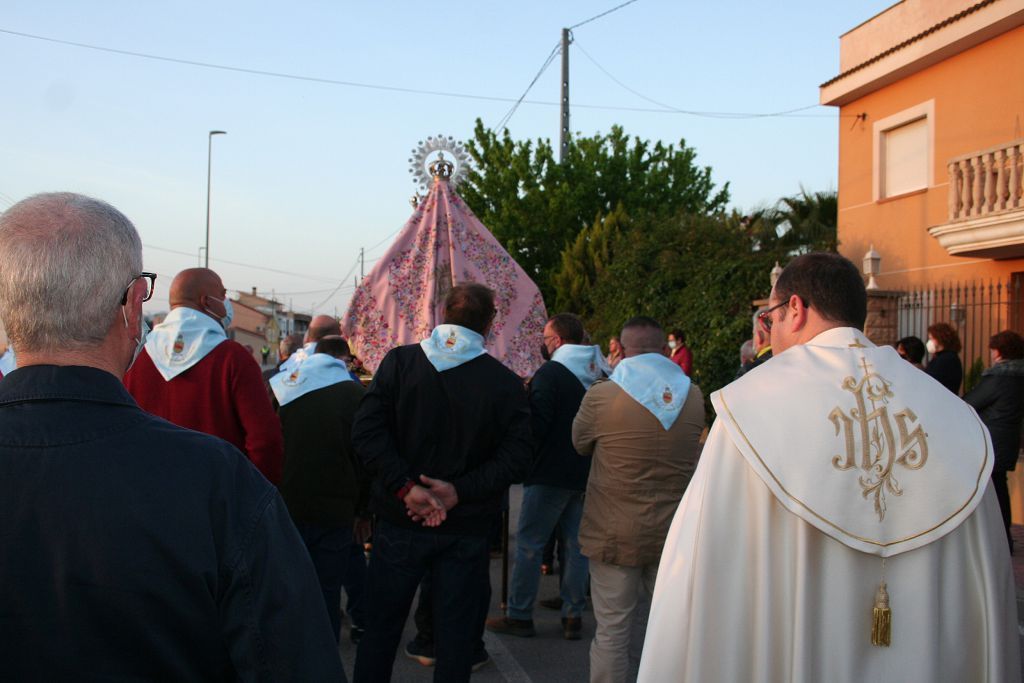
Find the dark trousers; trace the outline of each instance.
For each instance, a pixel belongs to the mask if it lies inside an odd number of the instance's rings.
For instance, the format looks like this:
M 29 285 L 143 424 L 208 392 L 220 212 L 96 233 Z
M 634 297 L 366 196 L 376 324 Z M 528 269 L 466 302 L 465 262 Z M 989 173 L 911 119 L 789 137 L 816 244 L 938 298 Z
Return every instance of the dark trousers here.
M 471 673 L 473 647 L 479 636 L 479 618 L 489 599 L 489 556 L 487 536 L 448 535 L 398 527 L 381 520 L 375 530 L 374 543 L 367 579 L 367 607 L 366 632 L 358 646 L 354 678 L 357 683 L 378 683 L 390 680 L 395 656 L 416 590 L 428 570 L 432 576 L 431 589 L 436 662 L 433 681 L 440 682 L 468 681 Z
M 434 614 L 432 597 L 433 593 L 431 575 L 429 570 L 425 575 L 420 585 L 420 595 L 414 615 L 414 622 L 417 630 L 416 641 L 420 648 L 428 650 L 432 653 L 434 646 Z M 491 593 L 489 576 L 487 590 L 480 602 L 481 609 L 476 630 L 475 641 L 475 653 L 479 655 L 486 650 L 483 641 L 483 635 Z
M 343 586 L 347 596 L 346 609 L 353 627 L 363 628 L 365 619 L 365 589 L 367 569 L 365 553 L 362 544 L 353 541 L 350 550 L 350 554 L 343 580 Z
M 1010 498 L 1008 490 L 1007 474 L 1007 470 L 994 469 L 992 475 L 992 485 L 998 501 L 1003 520 L 1005 532 L 1009 545 L 1011 553 L 1013 552 L 1013 544 L 1010 532 L 1011 521 L 1012 517 L 1011 512 Z
M 354 541 L 351 526 L 332 528 L 303 523 L 296 523 L 296 527 L 302 538 L 313 562 L 321 587 L 326 607 L 336 642 L 338 641 L 340 632 L 340 600 L 342 583 L 351 557 L 351 551 Z

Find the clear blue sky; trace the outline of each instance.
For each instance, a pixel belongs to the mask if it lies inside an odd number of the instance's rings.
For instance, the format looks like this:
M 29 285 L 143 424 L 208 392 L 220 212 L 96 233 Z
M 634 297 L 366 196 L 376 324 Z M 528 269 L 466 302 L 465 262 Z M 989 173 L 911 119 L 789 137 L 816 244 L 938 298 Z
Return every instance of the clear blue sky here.
M 168 282 L 179 269 L 195 265 L 205 230 L 207 131 L 228 130 L 213 142 L 211 263 L 230 289 L 272 291 L 298 309 L 343 312 L 352 290 L 351 277 L 328 299 L 364 247 L 385 241 L 366 256 L 377 257 L 410 214 L 409 153 L 418 140 L 437 132 L 468 140 L 476 117 L 493 127 L 509 108 L 509 103 L 373 90 L 244 74 L 107 53 L 0 33 L 0 209 L 32 193 L 55 190 L 80 191 L 112 202 L 135 222 L 145 242 L 145 264 L 161 276 L 151 310 L 165 309 Z M 416 3 L 392 2 L 92 2 L 39 0 L 8 4 L 0 15 L 0 29 L 174 58 L 330 79 L 509 98 L 520 96 L 560 36 L 559 30 L 613 7 L 622 0 Z M 576 45 L 571 49 L 571 99 L 575 104 L 654 108 L 607 77 L 578 48 L 635 91 L 679 109 L 736 112 L 772 112 L 816 104 L 819 84 L 838 73 L 838 36 L 893 3 L 889 0 L 850 3 L 642 0 L 575 30 Z M 787 118 L 726 119 L 575 106 L 571 129 L 589 135 L 620 123 L 629 134 L 670 143 L 685 138 L 718 184 L 729 183 L 734 206 L 746 210 L 799 190 L 835 189 L 839 121 L 833 109 L 818 108 Z M 508 125 L 515 138 L 558 137 L 558 106 L 522 104 Z M 555 103 L 559 95 L 559 63 L 556 59 L 527 98 Z M 224 263 L 221 259 L 260 266 L 252 268 Z

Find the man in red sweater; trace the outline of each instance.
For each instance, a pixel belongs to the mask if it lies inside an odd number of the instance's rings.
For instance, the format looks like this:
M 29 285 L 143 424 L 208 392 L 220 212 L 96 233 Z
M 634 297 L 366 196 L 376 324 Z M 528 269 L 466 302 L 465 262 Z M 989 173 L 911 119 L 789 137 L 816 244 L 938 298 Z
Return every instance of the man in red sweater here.
M 177 425 L 223 438 L 241 450 L 270 482 L 277 484 L 281 476 L 283 453 L 281 428 L 263 384 L 260 368 L 244 347 L 226 337 L 225 330 L 230 324 L 232 309 L 221 279 L 214 271 L 202 267 L 183 270 L 174 279 L 170 288 L 171 313 L 148 336 L 144 349 L 125 377 L 125 385 L 142 408 Z

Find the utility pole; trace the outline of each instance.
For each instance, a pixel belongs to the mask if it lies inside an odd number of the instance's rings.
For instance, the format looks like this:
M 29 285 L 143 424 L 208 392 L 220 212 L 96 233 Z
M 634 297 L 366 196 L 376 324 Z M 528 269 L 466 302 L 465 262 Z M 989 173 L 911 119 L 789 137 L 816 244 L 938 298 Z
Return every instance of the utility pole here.
M 364 249 L 362 246 L 360 249 L 360 254 L 359 258 L 360 262 L 360 279 L 363 279 L 365 277 L 364 270 Z
M 562 74 L 561 79 L 561 93 L 560 108 L 561 112 L 560 141 L 560 149 L 559 162 L 564 163 L 568 148 L 569 128 L 569 47 L 571 40 L 570 28 L 562 28 L 561 63 Z

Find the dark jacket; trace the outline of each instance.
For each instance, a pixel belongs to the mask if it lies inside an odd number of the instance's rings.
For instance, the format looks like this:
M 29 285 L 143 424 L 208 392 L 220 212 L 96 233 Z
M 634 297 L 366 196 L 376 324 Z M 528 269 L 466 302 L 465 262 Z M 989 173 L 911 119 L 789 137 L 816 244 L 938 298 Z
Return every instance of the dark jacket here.
M 305 394 L 281 407 L 279 411 L 285 442 L 284 473 L 280 490 L 294 521 L 335 528 L 350 525 L 360 508 L 365 509 L 369 483 L 357 465 L 351 440 L 352 422 L 365 390 L 359 382 L 343 381 Z
M 985 370 L 978 385 L 963 398 L 975 409 L 991 434 L 995 456 L 995 470 L 1015 470 L 1020 444 L 1021 423 L 1024 418 L 1024 360 L 1004 360 Z
M 765 351 L 754 358 L 742 364 L 735 378 L 738 379 L 755 368 L 763 364 L 772 358 L 772 351 L 769 346 Z
M 957 353 L 950 350 L 943 350 L 934 355 L 926 367 L 925 372 L 955 394 L 959 394 L 960 387 L 963 379 L 963 369 L 961 361 Z
M 118 379 L 104 371 L 86 367 L 30 366 L 13 371 L 0 385 L 0 680 L 345 680 L 313 566 L 277 491 L 235 447 L 220 439 L 172 425 L 141 410 Z
M 533 470 L 524 483 L 528 485 L 538 484 L 579 491 L 585 491 L 592 458 L 580 456 L 572 445 L 572 425 L 586 391 L 579 379 L 565 366 L 555 361 L 547 361 L 535 374 L 530 382 L 529 395 L 534 456 Z
M 356 452 L 373 480 L 370 509 L 393 524 L 435 533 L 486 535 L 502 510 L 503 496 L 509 485 L 523 480 L 531 464 L 529 410 L 525 389 L 518 377 L 487 353 L 452 369 L 438 373 L 417 344 L 395 348 L 384 357 L 356 415 L 352 436 Z M 437 529 L 427 529 L 409 520 L 403 503 L 396 495 L 408 481 L 417 480 L 421 474 L 454 483 L 459 501 Z

